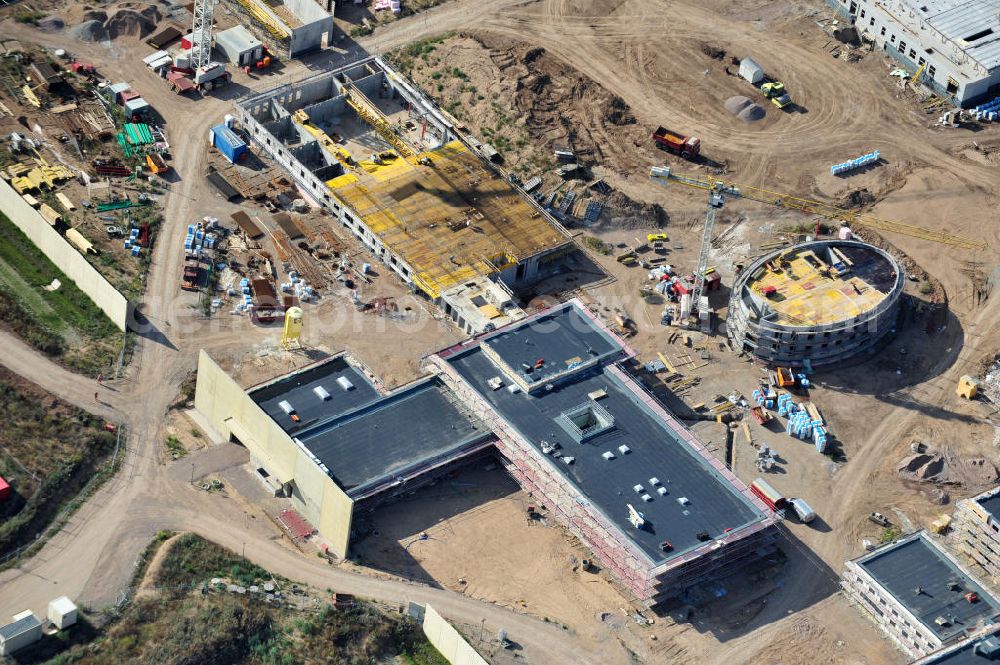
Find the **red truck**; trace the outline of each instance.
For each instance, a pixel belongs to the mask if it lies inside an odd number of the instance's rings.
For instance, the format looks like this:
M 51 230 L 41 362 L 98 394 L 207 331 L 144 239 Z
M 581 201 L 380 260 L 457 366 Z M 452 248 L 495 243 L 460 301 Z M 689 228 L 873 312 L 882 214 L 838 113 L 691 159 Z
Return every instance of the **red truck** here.
M 700 139 L 693 137 L 688 137 L 660 126 L 652 135 L 653 140 L 657 146 L 661 149 L 669 151 L 688 159 L 692 159 L 698 156 L 700 152 Z
M 195 291 L 199 289 L 199 282 L 201 266 L 197 260 L 186 260 L 184 267 L 181 288 L 184 290 Z

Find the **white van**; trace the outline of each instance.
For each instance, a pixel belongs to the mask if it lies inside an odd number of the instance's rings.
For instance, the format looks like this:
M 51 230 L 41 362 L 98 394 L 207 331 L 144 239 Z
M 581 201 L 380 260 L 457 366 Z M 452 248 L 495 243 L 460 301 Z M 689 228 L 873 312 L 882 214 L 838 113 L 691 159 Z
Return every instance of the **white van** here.
M 789 502 L 791 505 L 797 516 L 802 523 L 810 523 L 816 516 L 816 515 L 812 508 L 802 499 L 798 498 L 792 498 Z

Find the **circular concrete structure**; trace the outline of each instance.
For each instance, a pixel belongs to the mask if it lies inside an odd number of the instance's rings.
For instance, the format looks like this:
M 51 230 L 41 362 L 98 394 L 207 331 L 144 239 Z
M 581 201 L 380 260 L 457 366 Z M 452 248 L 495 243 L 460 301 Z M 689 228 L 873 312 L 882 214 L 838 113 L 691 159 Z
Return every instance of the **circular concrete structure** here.
M 759 257 L 742 272 L 734 283 L 729 309 L 727 332 L 736 347 L 772 364 L 797 367 L 809 362 L 814 366 L 832 364 L 869 349 L 893 328 L 901 301 L 905 279 L 904 268 L 887 252 L 863 242 L 848 240 L 824 240 L 804 243 Z

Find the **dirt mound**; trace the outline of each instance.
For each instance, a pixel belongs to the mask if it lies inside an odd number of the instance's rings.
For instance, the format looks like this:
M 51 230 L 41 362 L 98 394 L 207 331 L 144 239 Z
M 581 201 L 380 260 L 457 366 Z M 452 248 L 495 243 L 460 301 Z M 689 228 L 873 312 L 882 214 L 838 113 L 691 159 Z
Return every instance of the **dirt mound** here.
M 726 51 L 722 49 L 706 43 L 701 45 L 701 52 L 715 60 L 723 60 L 726 55 Z
M 123 36 L 136 37 L 144 37 L 152 33 L 162 18 L 159 9 L 154 6 L 149 6 L 140 11 L 125 9 L 120 10 L 106 21 L 105 27 L 111 39 Z
M 604 119 L 612 124 L 619 126 L 634 124 L 636 120 L 629 107 L 621 97 L 614 96 L 605 104 L 602 110 L 602 115 Z
M 105 11 L 97 10 L 89 10 L 84 13 L 83 17 L 83 21 L 89 21 L 94 20 L 98 21 L 102 24 L 107 21 L 108 15 Z
M 744 96 L 734 96 L 729 98 L 724 102 L 724 106 L 728 112 L 734 115 L 737 115 L 748 107 L 753 104 L 752 100 Z
M 42 31 L 49 32 L 57 32 L 62 30 L 65 26 L 65 22 L 62 18 L 55 16 L 49 16 L 40 20 L 37 24 L 37 28 Z
M 621 192 L 616 190 L 608 196 L 605 205 L 604 219 L 609 220 L 612 225 L 617 228 L 647 228 L 651 226 L 660 227 L 667 224 L 669 217 L 665 210 L 658 204 L 641 203 L 633 200 Z
M 746 122 L 752 122 L 760 120 L 764 118 L 766 114 L 764 108 L 757 104 L 752 103 L 737 114 L 737 117 Z
M 846 197 L 843 203 L 843 207 L 848 208 L 858 208 L 867 206 L 875 203 L 878 198 L 865 187 L 860 189 L 851 191 Z
M 102 41 L 107 39 L 107 33 L 104 28 L 103 23 L 97 20 L 87 20 L 74 27 L 70 30 L 70 34 L 75 38 L 81 41 L 90 42 Z
M 901 478 L 912 481 L 980 487 L 992 484 L 996 480 L 998 473 L 996 466 L 983 458 L 962 459 L 964 458 L 947 459 L 941 453 L 921 453 L 904 458 L 897 466 L 897 473 Z M 944 503 L 948 498 L 943 494 L 936 501 Z

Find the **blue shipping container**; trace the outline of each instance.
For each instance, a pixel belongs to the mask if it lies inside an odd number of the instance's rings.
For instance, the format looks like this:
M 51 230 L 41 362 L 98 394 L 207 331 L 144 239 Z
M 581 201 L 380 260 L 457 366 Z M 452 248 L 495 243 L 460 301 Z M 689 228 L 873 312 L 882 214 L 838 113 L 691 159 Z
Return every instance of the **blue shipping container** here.
M 212 128 L 212 143 L 230 162 L 234 163 L 241 158 L 247 149 L 246 143 L 235 134 L 235 132 L 224 124 L 220 124 Z

